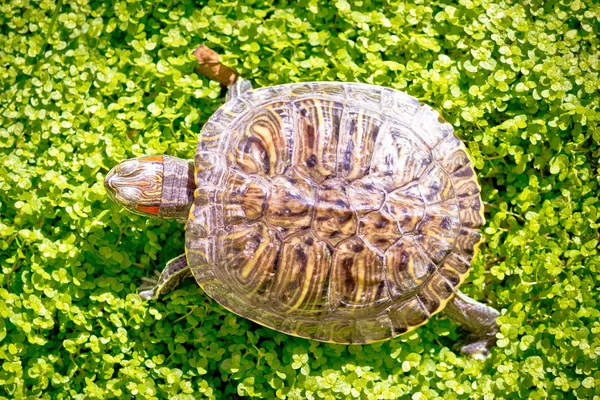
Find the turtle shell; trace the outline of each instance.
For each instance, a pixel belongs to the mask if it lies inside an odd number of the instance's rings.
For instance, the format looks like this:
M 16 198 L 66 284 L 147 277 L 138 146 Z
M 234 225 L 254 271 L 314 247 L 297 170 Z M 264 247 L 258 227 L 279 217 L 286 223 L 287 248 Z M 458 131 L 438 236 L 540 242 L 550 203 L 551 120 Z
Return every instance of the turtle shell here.
M 464 279 L 481 236 L 477 228 L 484 224 L 483 208 L 476 177 L 463 143 L 455 137 L 451 125 L 441 119 L 438 112 L 403 92 L 372 85 L 349 83 L 300 83 L 255 89 L 223 105 L 202 128 L 195 158 L 196 190 L 194 203 L 186 228 L 186 254 L 194 276 L 208 295 L 230 311 L 278 331 L 315 340 L 340 343 L 365 343 L 387 339 L 414 329 L 442 310 Z

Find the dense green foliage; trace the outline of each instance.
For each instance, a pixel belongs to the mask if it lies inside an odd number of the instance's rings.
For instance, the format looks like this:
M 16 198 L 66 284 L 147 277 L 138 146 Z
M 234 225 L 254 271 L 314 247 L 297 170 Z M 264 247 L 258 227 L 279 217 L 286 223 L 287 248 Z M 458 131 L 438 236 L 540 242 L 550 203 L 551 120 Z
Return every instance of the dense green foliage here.
M 600 399 L 600 260 L 598 249 L 600 216 L 599 185 L 599 65 L 600 5 L 595 0 L 474 0 L 298 1 L 214 0 L 194 2 L 135 0 L 109 2 L 80 0 L 66 2 L 15 0 L 0 3 L 0 398 L 230 398 L 234 395 L 265 398 L 540 399 Z M 259 86 L 306 80 L 338 80 L 368 82 L 404 90 L 441 110 L 470 149 L 480 177 L 486 208 L 485 239 L 463 291 L 502 310 L 498 345 L 486 363 L 466 358 L 452 348 L 461 333 L 456 324 L 438 317 L 411 334 L 377 345 L 330 345 L 290 337 L 259 326 L 224 310 L 190 281 L 159 301 L 145 302 L 135 293 L 142 277 L 150 275 L 183 250 L 183 229 L 179 223 L 145 219 L 126 212 L 107 198 L 102 181 L 108 169 L 126 157 L 162 153 L 191 158 L 200 127 L 223 101 L 218 84 L 194 73 L 193 49 L 202 41 L 223 54 L 225 61 Z

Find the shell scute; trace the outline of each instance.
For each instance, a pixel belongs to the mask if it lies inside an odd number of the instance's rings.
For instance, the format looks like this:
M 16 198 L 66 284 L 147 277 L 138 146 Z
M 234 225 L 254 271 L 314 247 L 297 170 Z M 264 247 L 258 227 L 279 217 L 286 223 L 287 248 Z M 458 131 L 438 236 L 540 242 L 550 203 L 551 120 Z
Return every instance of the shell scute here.
M 477 230 L 463 227 L 459 230 L 458 235 L 456 239 L 456 248 L 458 253 L 462 255 L 466 259 L 470 261 L 474 255 L 476 247 L 477 247 L 481 240 L 481 233 Z
M 434 273 L 421 290 L 417 297 L 426 311 L 431 315 L 435 314 L 437 311 L 441 309 L 454 293 L 454 288 L 445 278 L 438 273 Z
M 427 213 L 419 224 L 416 237 L 417 241 L 426 254 L 438 265 L 454 248 L 456 237 L 456 231 L 457 226 L 450 217 Z
M 290 174 L 276 177 L 271 181 L 271 190 L 267 203 L 265 213 L 265 219 L 270 225 L 290 230 L 298 230 L 305 229 L 311 226 L 312 219 L 316 196 L 316 189 L 308 180 L 294 170 Z
M 214 281 L 217 279 L 212 267 L 212 260 L 214 260 L 213 249 L 214 248 L 212 240 L 208 239 L 202 239 L 191 235 L 186 241 L 186 257 L 189 263 L 194 266 L 192 273 L 197 282 L 201 284 L 207 282 Z
M 418 111 L 413 117 L 411 123 L 411 128 L 427 146 L 431 149 L 435 148 L 443 139 L 449 135 L 453 134 L 453 129 L 450 124 L 442 120 L 438 111 L 427 105 L 422 105 Z
M 202 152 L 213 151 L 217 151 L 222 148 L 224 144 L 228 138 L 227 135 L 222 135 L 225 130 L 225 126 L 221 124 L 217 118 L 208 121 L 203 127 L 199 135 L 199 139 L 197 147 L 197 153 Z
M 284 173 L 291 163 L 291 149 L 293 145 L 293 136 L 289 129 L 285 128 L 290 118 L 284 106 L 271 105 L 245 119 L 238 129 L 234 130 L 233 136 L 238 138 L 236 145 L 229 153 L 229 164 L 236 164 L 245 172 L 249 174 L 256 174 L 264 176 L 271 176 Z
M 270 296 L 271 299 L 291 309 L 308 310 L 323 312 L 328 312 L 328 304 L 327 299 L 330 267 L 332 254 L 327 245 L 311 234 L 307 233 L 290 237 L 283 241 L 277 265 L 277 272 Z
M 197 151 L 194 157 L 195 173 L 195 179 L 197 187 L 208 188 L 218 188 L 222 183 L 227 172 L 226 170 L 227 164 L 223 156 L 217 153 L 213 152 Z
M 219 124 L 225 128 L 229 128 L 237 117 L 246 110 L 248 109 L 248 105 L 239 99 L 234 99 L 231 101 L 229 101 L 221 107 L 215 111 L 213 115 L 214 119 L 219 121 Z
M 415 242 L 415 238 L 410 236 L 405 236 L 386 252 L 386 267 L 388 274 L 388 290 L 393 299 L 402 298 L 416 291 L 431 275 L 436 270 L 436 265 L 428 256 L 423 253 Z
M 324 323 L 321 323 L 316 332 L 314 338 L 320 340 L 337 343 L 353 343 L 358 342 L 356 326 L 356 320 L 352 319 L 336 319 L 334 320 L 329 320 Z
M 304 100 L 293 103 L 296 110 L 296 132 L 297 144 L 294 148 L 293 164 L 301 174 L 310 178 L 313 182 L 320 184 L 326 179 L 335 176 L 336 172 L 337 158 L 336 156 L 339 136 L 340 124 L 343 112 L 343 106 L 340 102 L 312 99 L 314 100 Z
M 420 192 L 428 204 L 434 204 L 455 198 L 456 197 L 450 176 L 439 165 L 433 164 L 429 170 L 423 175 L 419 183 Z
M 471 162 L 466 152 L 466 149 L 463 143 L 454 135 L 449 135 L 437 145 L 433 148 L 432 153 L 435 158 L 448 174 L 452 174 L 459 169 Z
M 216 258 L 219 262 L 219 266 L 229 279 L 233 279 L 237 285 L 250 293 L 257 293 L 261 295 L 270 288 L 274 275 L 275 263 L 281 245 L 274 231 L 270 229 L 263 223 L 248 224 L 228 226 L 220 231 L 216 236 Z
M 455 252 L 453 252 L 447 256 L 444 260 L 442 264 L 438 269 L 439 274 L 441 275 L 450 283 L 455 287 L 458 287 L 463 281 L 470 267 L 470 262 L 465 259 Z
M 390 128 L 385 132 L 380 134 L 372 158 L 370 172 L 374 180 L 381 182 L 385 189 L 390 192 L 410 183 L 420 177 L 427 169 L 433 160 L 431 154 L 423 149 L 416 141 L 410 138 L 410 130 L 405 127 L 400 127 L 396 128 Z
M 424 216 L 426 204 L 419 190 L 418 183 L 414 185 L 402 188 L 388 194 L 386 204 L 388 210 L 398 223 L 400 228 L 403 233 L 413 232 Z
M 348 187 L 347 185 L 346 190 L 351 207 L 360 217 L 372 211 L 379 210 L 385 202 L 385 190 L 377 186 L 369 179 L 362 179 L 352 182 Z
M 242 94 L 240 98 L 243 101 L 251 107 L 255 107 L 256 104 L 267 103 L 287 98 L 290 93 L 288 85 L 279 85 L 277 86 L 273 86 L 261 88 L 257 90 L 251 90 Z
M 359 236 L 372 248 L 378 252 L 383 253 L 399 239 L 400 235 L 400 231 L 395 220 L 388 213 L 388 212 L 382 209 L 378 211 L 374 211 L 367 214 L 360 219 L 358 230 Z
M 347 112 L 342 120 L 342 126 L 340 132 L 340 142 L 338 147 L 337 164 L 337 174 L 349 182 L 363 177 L 369 170 L 371 163 L 371 156 L 380 129 L 383 123 L 374 116 L 367 113 L 365 109 L 357 112 Z
M 442 203 L 435 204 L 427 207 L 424 218 L 418 225 L 416 232 L 419 243 L 425 252 L 433 259 L 436 264 L 440 263 L 446 255 L 454 249 L 456 238 L 461 227 L 458 204 L 456 199 L 452 198 Z
M 357 85 L 347 86 L 347 92 L 349 97 L 351 101 L 356 101 L 360 104 L 370 104 L 377 105 L 381 104 L 382 99 L 381 88 L 374 87 L 370 86 Z
M 430 317 L 430 315 L 423 307 L 420 301 L 415 296 L 403 302 L 399 302 L 391 306 L 388 312 L 388 314 L 392 324 L 394 334 L 401 334 L 413 329 L 427 322 Z
M 469 197 L 474 195 L 480 193 L 480 188 L 477 182 L 475 173 L 471 165 L 469 163 L 463 167 L 452 174 L 454 187 L 456 192 L 456 197 Z
M 420 102 L 415 98 L 405 93 L 388 88 L 381 88 L 381 108 L 385 116 L 393 120 L 399 120 L 406 125 L 410 125 L 412 119 L 420 107 Z
M 351 208 L 345 188 L 337 182 L 331 182 L 330 184 L 317 190 L 315 208 L 312 226 L 317 236 L 334 246 L 343 240 L 352 236 L 356 233 L 357 227 L 357 217 Z
M 234 171 L 229 176 L 225 185 L 225 190 L 221 193 L 223 197 L 223 216 L 225 225 L 238 224 L 247 221 L 251 221 L 261 217 L 266 203 L 267 194 L 267 190 L 264 183 L 256 179 L 251 179 L 246 175 Z
M 459 212 L 460 220 L 465 227 L 474 228 L 482 227 L 485 223 L 485 219 L 483 215 L 483 203 L 479 194 L 475 194 L 468 197 L 462 197 L 458 198 Z
M 196 199 L 196 204 L 193 205 L 190 212 L 190 217 L 186 224 L 186 230 L 187 236 L 194 239 L 199 238 L 208 238 L 212 228 L 219 225 L 218 217 L 221 207 L 215 203 L 212 202 L 206 205 L 198 205 L 198 199 Z
M 303 83 L 305 84 L 292 85 L 291 87 L 290 94 L 293 96 L 300 96 L 311 95 L 318 91 L 318 86 L 314 83 Z M 326 82 L 321 85 L 319 85 L 321 93 L 326 90 L 330 90 L 331 87 L 336 85 L 327 84 Z M 341 90 L 341 87 L 336 89 Z
M 240 98 L 235 98 L 226 102 L 222 107 L 224 113 L 230 114 L 233 116 L 232 120 L 238 117 L 251 107 L 248 104 Z
M 333 258 L 329 291 L 329 299 L 331 306 L 340 310 L 350 310 L 370 307 L 389 302 L 390 298 L 386 289 L 386 272 L 383 259 L 367 247 L 362 240 L 355 236 L 337 246 Z
M 334 82 L 310 82 L 308 83 L 304 83 L 291 85 L 291 91 L 290 93 L 292 97 L 306 97 L 313 98 L 318 97 L 331 98 L 335 98 L 339 100 L 344 100 L 346 96 L 346 91 L 344 87 Z
M 356 321 L 356 332 L 354 338 L 354 342 L 363 343 L 370 343 L 370 342 L 383 340 L 393 336 L 394 334 L 391 320 L 387 314 L 384 314 L 379 316 L 361 319 Z

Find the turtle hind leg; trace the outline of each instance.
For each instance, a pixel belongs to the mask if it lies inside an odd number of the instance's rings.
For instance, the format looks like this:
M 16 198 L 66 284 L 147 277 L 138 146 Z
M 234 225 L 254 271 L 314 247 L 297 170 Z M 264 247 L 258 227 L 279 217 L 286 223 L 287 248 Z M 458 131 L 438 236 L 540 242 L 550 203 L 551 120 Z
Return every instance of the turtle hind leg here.
M 489 354 L 496 341 L 496 333 L 500 332 L 496 319 L 501 314 L 496 310 L 472 299 L 460 292 L 457 292 L 453 299 L 449 303 L 443 311 L 448 317 L 461 325 L 470 334 L 462 341 L 461 352 L 478 359 L 485 359 Z
M 191 276 L 191 270 L 188 264 L 185 254 L 183 254 L 167 262 L 166 266 L 160 275 L 156 280 L 146 278 L 144 283 L 139 287 L 140 291 L 139 294 L 143 299 L 153 299 L 172 290 L 177 286 L 185 279 Z
M 237 98 L 244 93 L 248 91 L 253 89 L 251 82 L 245 79 L 238 77 L 236 81 L 229 88 L 227 92 L 226 99 L 226 103 L 233 99 Z

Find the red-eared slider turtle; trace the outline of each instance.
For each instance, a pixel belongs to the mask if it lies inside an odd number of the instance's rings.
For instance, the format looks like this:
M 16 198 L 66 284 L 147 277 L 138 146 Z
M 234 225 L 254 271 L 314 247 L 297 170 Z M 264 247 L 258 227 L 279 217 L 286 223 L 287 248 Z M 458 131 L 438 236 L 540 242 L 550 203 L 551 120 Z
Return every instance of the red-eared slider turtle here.
M 151 299 L 175 287 L 184 278 L 192 275 L 207 294 L 228 310 L 270 328 L 296 336 L 334 343 L 366 343 L 388 339 L 417 328 L 441 310 L 472 333 L 462 349 L 466 353 L 485 356 L 494 342 L 498 312 L 465 296 L 458 289 L 464 280 L 481 236 L 477 229 L 485 223 L 478 182 L 463 143 L 455 137 L 452 126 L 441 119 L 437 111 L 402 92 L 374 85 L 332 82 L 286 84 L 253 90 L 249 82 L 240 78 L 230 90 L 225 104 L 210 118 L 201 131 L 193 162 L 167 156 L 151 156 L 123 161 L 109 172 L 104 184 L 113 199 L 134 213 L 161 218 L 176 218 L 186 222 L 186 253 L 169 262 L 155 285 L 139 294 Z

